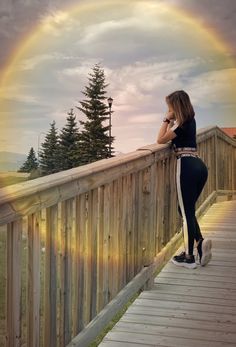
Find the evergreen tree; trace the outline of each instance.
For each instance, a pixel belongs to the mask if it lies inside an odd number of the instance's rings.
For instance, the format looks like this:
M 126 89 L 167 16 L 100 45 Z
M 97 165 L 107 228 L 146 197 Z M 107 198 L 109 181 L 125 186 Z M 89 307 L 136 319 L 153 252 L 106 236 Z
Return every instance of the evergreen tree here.
M 25 172 L 30 173 L 32 171 L 37 169 L 38 167 L 38 162 L 33 147 L 31 147 L 31 148 L 28 155 L 26 160 L 23 164 L 18 171 L 19 172 Z
M 103 121 L 107 120 L 110 112 L 105 101 L 107 99 L 105 90 L 108 84 L 105 84 L 105 77 L 104 70 L 96 63 L 92 70 L 92 73 L 89 73 L 88 84 L 82 93 L 86 96 L 86 100 L 80 101 L 81 107 L 76 107 L 85 114 L 88 120 L 85 122 L 80 120 L 80 124 L 84 126 L 84 128 L 81 134 L 79 151 L 80 149 L 82 164 L 86 164 L 91 162 L 110 157 L 109 150 L 109 135 L 107 135 L 110 126 L 103 126 Z M 111 136 L 111 145 L 115 138 Z M 111 147 L 111 157 L 113 156 L 112 151 L 113 147 Z
M 50 129 L 48 133 L 46 134 L 45 139 L 41 146 L 42 148 L 39 152 L 39 158 L 40 168 L 42 175 L 46 175 L 54 173 L 59 171 L 60 170 L 59 166 L 58 149 L 58 137 L 57 130 L 55 125 L 55 121 L 53 121 L 50 125 Z
M 66 170 L 78 166 L 81 164 L 80 158 L 79 145 L 80 134 L 77 126 L 76 117 L 72 108 L 71 111 L 66 114 L 68 114 L 67 121 L 66 125 L 63 127 L 59 136 L 59 152 L 60 170 Z

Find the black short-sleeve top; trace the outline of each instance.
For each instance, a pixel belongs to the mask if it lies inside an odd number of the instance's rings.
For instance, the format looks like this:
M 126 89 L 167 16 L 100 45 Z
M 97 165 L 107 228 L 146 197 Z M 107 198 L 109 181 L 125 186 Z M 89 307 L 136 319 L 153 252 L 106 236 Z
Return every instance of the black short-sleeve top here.
M 196 151 L 197 149 L 196 136 L 196 123 L 195 118 L 190 119 L 192 120 L 187 121 L 180 126 L 176 123 L 172 126 L 172 130 L 177 136 L 173 139 L 172 140 L 172 146 L 173 148 L 176 152 L 185 149 L 187 149 L 191 151 Z

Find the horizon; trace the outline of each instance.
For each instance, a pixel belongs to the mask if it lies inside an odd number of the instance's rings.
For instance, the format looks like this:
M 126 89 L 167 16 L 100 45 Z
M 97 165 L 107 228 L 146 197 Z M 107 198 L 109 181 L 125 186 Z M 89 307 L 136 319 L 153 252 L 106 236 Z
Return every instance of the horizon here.
M 236 127 L 219 127 L 221 130 L 225 132 L 225 134 L 231 138 L 233 137 L 231 136 L 235 134 L 236 137 Z M 29 150 L 28 153 L 13 152 L 7 151 L 1 151 L 0 149 L 0 154 L 3 153 L 17 154 L 18 155 L 26 156 L 29 154 Z M 114 151 L 114 153 L 119 153 L 116 155 L 122 154 L 126 154 L 131 152 L 124 152 L 118 151 Z M 234 132 L 230 131 L 231 134 L 232 132 L 232 135 L 226 132 L 226 130 L 233 130 L 234 128 Z M 197 131 L 204 130 L 202 129 L 209 127 L 207 126 L 208 127 L 197 128 Z M 36 154 L 37 154 L 37 151 L 33 148 Z M 210 127 L 215 125 L 209 125 Z M 32 146 L 28 148 L 30 149 Z

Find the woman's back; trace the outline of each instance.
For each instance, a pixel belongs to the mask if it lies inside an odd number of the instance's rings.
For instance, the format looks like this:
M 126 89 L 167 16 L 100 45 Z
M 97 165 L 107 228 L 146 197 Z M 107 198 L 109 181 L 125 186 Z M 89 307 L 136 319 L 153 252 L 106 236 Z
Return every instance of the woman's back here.
M 197 149 L 196 138 L 196 122 L 194 117 L 190 120 L 185 122 L 182 126 L 178 126 L 178 124 L 176 124 L 170 129 L 174 131 L 177 136 L 173 139 L 172 140 L 172 144 L 174 149 L 181 148 L 185 148 L 185 147 Z

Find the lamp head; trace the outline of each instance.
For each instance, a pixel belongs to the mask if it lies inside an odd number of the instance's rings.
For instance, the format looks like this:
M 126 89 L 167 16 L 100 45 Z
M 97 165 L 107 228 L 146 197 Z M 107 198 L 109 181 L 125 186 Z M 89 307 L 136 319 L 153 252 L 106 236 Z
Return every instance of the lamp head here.
M 113 100 L 110 96 L 107 100 L 108 102 L 109 108 L 113 107 L 112 106 Z

